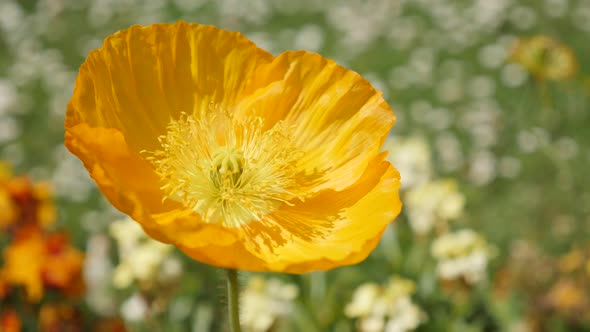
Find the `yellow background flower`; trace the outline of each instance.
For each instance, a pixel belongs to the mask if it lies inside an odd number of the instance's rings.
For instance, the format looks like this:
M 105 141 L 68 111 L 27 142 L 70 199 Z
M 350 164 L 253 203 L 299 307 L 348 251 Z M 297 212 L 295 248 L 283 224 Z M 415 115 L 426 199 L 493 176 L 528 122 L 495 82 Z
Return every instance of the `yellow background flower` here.
M 214 27 L 179 22 L 145 27 L 135 26 L 108 37 L 100 49 L 92 52 L 80 69 L 73 96 L 67 110 L 65 143 L 69 150 L 81 159 L 103 193 L 113 205 L 139 222 L 147 233 L 157 240 L 175 245 L 192 258 L 212 265 L 248 270 L 267 270 L 300 273 L 356 263 L 365 258 L 376 245 L 385 226 L 395 218 L 401 207 L 398 196 L 399 175 L 379 150 L 395 119 L 392 111 L 377 91 L 359 75 L 315 54 L 302 51 L 283 53 L 276 57 L 259 48 L 239 33 L 221 30 Z
M 512 51 L 512 60 L 526 68 L 532 75 L 541 80 L 547 79 L 560 81 L 569 79 L 576 75 L 578 64 L 574 53 L 572 49 L 566 45 L 558 41 L 547 36 L 540 35 L 529 38 L 519 39 Z

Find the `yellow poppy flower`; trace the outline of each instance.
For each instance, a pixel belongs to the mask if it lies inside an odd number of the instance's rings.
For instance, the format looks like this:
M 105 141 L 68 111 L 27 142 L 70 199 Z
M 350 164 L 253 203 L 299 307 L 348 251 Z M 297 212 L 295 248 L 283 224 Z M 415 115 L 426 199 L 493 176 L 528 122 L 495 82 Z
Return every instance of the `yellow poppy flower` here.
M 512 51 L 511 60 L 521 65 L 525 68 L 536 78 L 540 80 L 555 80 L 557 81 L 566 80 L 572 77 L 576 74 L 578 68 L 578 64 L 573 50 L 566 45 L 556 40 L 546 36 L 537 36 L 529 38 L 523 38 L 518 40 Z
M 69 150 L 80 158 L 103 193 L 116 208 L 129 215 L 154 239 L 174 245 L 194 259 L 212 265 L 243 270 L 300 273 L 357 263 L 366 257 L 376 245 L 386 225 L 396 217 L 402 207 L 398 197 L 399 175 L 379 151 L 396 117 L 377 90 L 359 75 L 313 53 L 289 51 L 274 57 L 238 33 L 181 21 L 174 24 L 158 24 L 145 27 L 135 26 L 108 37 L 101 48 L 92 52 L 80 68 L 73 96 L 67 109 L 65 143 Z

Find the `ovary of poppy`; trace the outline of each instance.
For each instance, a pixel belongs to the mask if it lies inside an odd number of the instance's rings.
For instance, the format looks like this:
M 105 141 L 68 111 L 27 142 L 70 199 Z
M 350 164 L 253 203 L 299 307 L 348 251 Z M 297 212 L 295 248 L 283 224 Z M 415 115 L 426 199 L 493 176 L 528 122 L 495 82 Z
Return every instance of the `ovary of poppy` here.
M 401 206 L 398 196 L 399 174 L 379 151 L 395 119 L 393 112 L 376 90 L 359 75 L 313 53 L 287 51 L 274 58 L 239 33 L 181 21 L 174 24 L 158 24 L 145 27 L 135 26 L 108 37 L 101 48 L 92 52 L 80 68 L 73 96 L 67 108 L 65 142 L 69 150 L 80 158 L 102 192 L 114 206 L 137 221 L 151 237 L 176 246 L 193 259 L 216 266 L 246 270 L 300 273 L 354 264 L 364 259 L 376 245 L 384 229 L 399 213 Z

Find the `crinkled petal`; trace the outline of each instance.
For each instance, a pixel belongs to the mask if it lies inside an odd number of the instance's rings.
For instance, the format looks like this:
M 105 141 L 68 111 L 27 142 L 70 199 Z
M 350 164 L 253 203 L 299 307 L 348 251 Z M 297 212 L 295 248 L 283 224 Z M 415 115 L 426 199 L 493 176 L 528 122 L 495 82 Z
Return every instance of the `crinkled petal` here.
M 190 232 L 194 227 L 171 226 L 167 228 L 158 226 L 158 219 L 168 215 L 164 212 L 178 213 L 178 204 L 164 203 L 160 180 L 149 163 L 141 156 L 141 151 L 159 149 L 158 137 L 166 132 L 166 127 L 172 118 L 176 118 L 182 113 L 201 112 L 212 106 L 230 109 L 257 65 L 271 61 L 272 56 L 257 47 L 240 33 L 221 30 L 214 27 L 180 22 L 172 25 L 162 24 L 145 27 L 135 26 L 108 37 L 100 49 L 92 52 L 80 69 L 73 96 L 68 106 L 65 124 L 65 143 L 69 150 L 80 158 L 103 193 L 114 206 L 141 223 L 145 230 L 160 241 L 173 242 L 174 233 Z M 194 223 L 201 222 L 196 216 Z
M 341 190 L 353 184 L 364 172 L 369 161 L 377 154 L 395 120 L 393 112 L 384 100 L 379 92 L 357 73 L 337 65 L 334 61 L 326 59 L 317 54 L 301 51 L 281 53 L 272 63 L 260 66 L 240 102 L 239 112 L 262 116 L 270 127 L 283 119 L 291 129 L 291 136 L 295 144 L 304 153 L 299 164 L 300 172 L 312 180 L 307 183 L 309 191 L 318 191 L 329 188 L 337 190 Z
M 67 131 L 65 137 L 65 143 L 69 150 L 80 158 L 103 194 L 114 207 L 138 221 L 145 227 L 154 227 L 149 225 L 150 215 L 161 213 L 172 208 L 170 205 L 162 203 L 162 195 L 159 185 L 159 179 L 153 171 L 152 167 L 136 153 L 130 150 L 122 134 L 117 129 L 109 128 L 90 128 L 87 124 L 83 123 Z M 152 236 L 161 241 L 167 242 L 163 236 L 155 233 Z
M 272 56 L 259 48 L 240 33 L 221 30 L 214 27 L 182 22 L 174 24 L 158 24 L 145 27 L 135 26 L 108 37 L 101 48 L 92 52 L 81 67 L 72 99 L 68 107 L 66 122 L 66 130 L 84 121 L 91 127 L 116 128 L 122 132 L 130 146 L 136 150 L 153 149 L 159 147 L 158 137 L 163 134 L 171 118 L 178 118 L 180 113 L 202 112 L 212 106 L 230 109 L 255 69 L 262 63 L 271 62 Z
M 271 223 L 260 223 L 249 225 L 251 237 L 227 246 L 219 245 L 211 238 L 209 247 L 191 248 L 180 245 L 179 248 L 188 255 L 200 261 L 219 266 L 252 271 L 281 271 L 291 273 L 303 273 L 316 270 L 325 270 L 340 266 L 354 264 L 365 259 L 377 244 L 386 226 L 399 214 L 401 207 L 398 193 L 400 182 L 399 174 L 381 155 L 370 163 L 373 168 L 362 175 L 358 182 L 341 192 L 325 192 L 306 202 L 273 213 Z
M 309 271 L 330 269 L 338 266 L 355 264 L 366 258 L 377 244 L 385 228 L 401 212 L 401 204 L 398 194 L 400 182 L 399 173 L 387 162 L 383 161 L 369 168 L 354 185 L 342 192 L 325 193 L 299 206 L 294 206 L 290 218 L 298 218 L 300 224 L 309 223 L 313 215 L 320 216 L 331 208 L 339 211 L 327 215 L 323 223 L 315 223 L 315 227 L 321 229 L 325 227 L 323 232 L 318 232 L 318 236 L 308 238 L 293 230 L 291 242 L 268 253 L 274 256 L 290 258 L 283 270 L 293 273 L 303 273 Z

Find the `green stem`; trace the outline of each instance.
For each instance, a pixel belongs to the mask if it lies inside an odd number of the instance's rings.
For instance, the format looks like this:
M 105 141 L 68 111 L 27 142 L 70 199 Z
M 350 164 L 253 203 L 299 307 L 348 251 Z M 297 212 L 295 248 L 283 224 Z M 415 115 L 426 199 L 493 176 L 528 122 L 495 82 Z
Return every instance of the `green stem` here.
M 239 319 L 239 291 L 238 274 L 237 270 L 231 269 L 226 269 L 228 298 L 228 310 L 230 330 L 232 332 L 241 332 L 241 329 Z

